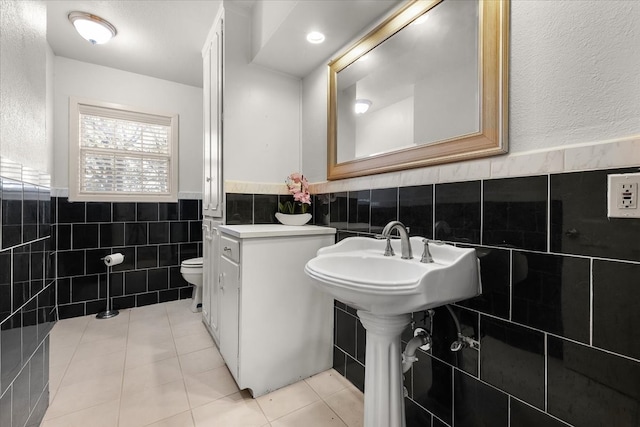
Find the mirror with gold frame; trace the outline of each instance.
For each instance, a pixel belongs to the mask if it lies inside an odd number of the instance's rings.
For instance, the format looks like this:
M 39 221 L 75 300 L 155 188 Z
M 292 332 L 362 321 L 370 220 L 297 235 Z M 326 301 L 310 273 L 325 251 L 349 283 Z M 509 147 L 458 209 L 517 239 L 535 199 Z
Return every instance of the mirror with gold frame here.
M 509 0 L 456 1 L 452 0 L 410 0 L 367 35 L 329 64 L 328 119 L 328 179 L 333 180 L 428 166 L 502 154 L 507 151 Z M 364 106 L 365 113 L 355 110 Z

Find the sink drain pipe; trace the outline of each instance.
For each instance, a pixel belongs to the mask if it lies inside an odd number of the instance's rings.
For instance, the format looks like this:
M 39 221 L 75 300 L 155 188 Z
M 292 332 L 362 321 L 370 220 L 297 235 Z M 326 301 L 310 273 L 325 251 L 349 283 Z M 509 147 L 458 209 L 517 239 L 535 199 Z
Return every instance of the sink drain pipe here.
M 430 349 L 431 345 L 431 337 L 427 331 L 421 328 L 416 328 L 414 331 L 414 337 L 408 342 L 402 355 L 402 365 L 403 373 L 406 373 L 418 359 L 415 354 L 417 349 L 421 348 L 426 351 Z

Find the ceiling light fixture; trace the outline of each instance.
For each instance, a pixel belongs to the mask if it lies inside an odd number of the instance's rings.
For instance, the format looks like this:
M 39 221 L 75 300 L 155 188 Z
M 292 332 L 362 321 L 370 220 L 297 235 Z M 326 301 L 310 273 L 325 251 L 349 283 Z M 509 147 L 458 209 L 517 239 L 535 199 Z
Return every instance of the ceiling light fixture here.
M 306 37 L 308 42 L 312 43 L 313 44 L 317 44 L 321 43 L 325 40 L 325 36 L 322 33 L 315 31 L 308 33 Z
M 98 16 L 84 12 L 75 11 L 68 14 L 68 18 L 80 35 L 94 45 L 107 43 L 109 40 L 117 34 L 117 30 L 112 24 Z
M 356 114 L 362 114 L 366 113 L 372 104 L 371 100 L 365 99 L 357 99 L 354 105 L 354 109 Z

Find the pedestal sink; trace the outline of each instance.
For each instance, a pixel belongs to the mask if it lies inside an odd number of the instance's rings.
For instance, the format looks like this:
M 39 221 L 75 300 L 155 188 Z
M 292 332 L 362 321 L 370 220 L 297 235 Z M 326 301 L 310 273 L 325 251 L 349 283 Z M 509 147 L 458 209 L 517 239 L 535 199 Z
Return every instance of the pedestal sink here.
M 400 255 L 384 256 L 386 241 L 363 237 L 351 237 L 331 246 L 320 249 L 315 257 L 306 264 L 305 271 L 319 287 L 330 294 L 336 299 L 358 309 L 357 313 L 366 331 L 365 412 L 364 427 L 405 427 L 405 423 L 400 334 L 410 322 L 410 313 L 451 303 L 476 296 L 481 293 L 478 264 L 475 249 L 455 247 L 447 244 L 431 244 L 429 248 L 434 262 L 422 263 L 419 255 L 424 250 L 423 238 L 413 237 L 408 240 L 414 254 L 419 254 L 412 259 L 401 259 Z M 396 253 L 400 253 L 400 240 L 393 240 L 391 244 Z

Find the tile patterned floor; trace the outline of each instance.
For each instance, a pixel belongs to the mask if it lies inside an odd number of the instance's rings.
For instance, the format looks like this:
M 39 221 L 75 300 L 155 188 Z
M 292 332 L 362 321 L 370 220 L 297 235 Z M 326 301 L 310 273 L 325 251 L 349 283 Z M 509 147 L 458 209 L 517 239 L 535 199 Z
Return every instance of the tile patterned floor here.
M 213 426 L 218 427 L 354 427 L 363 425 L 363 394 L 332 369 L 255 399 L 246 391 L 239 390 L 201 320 L 201 315 L 189 311 L 190 300 L 184 300 L 121 311 L 120 316 L 100 321 L 91 316 L 60 320 L 51 332 L 50 371 L 50 406 L 40 427 L 136 427 L 140 426 L 187 427 Z

